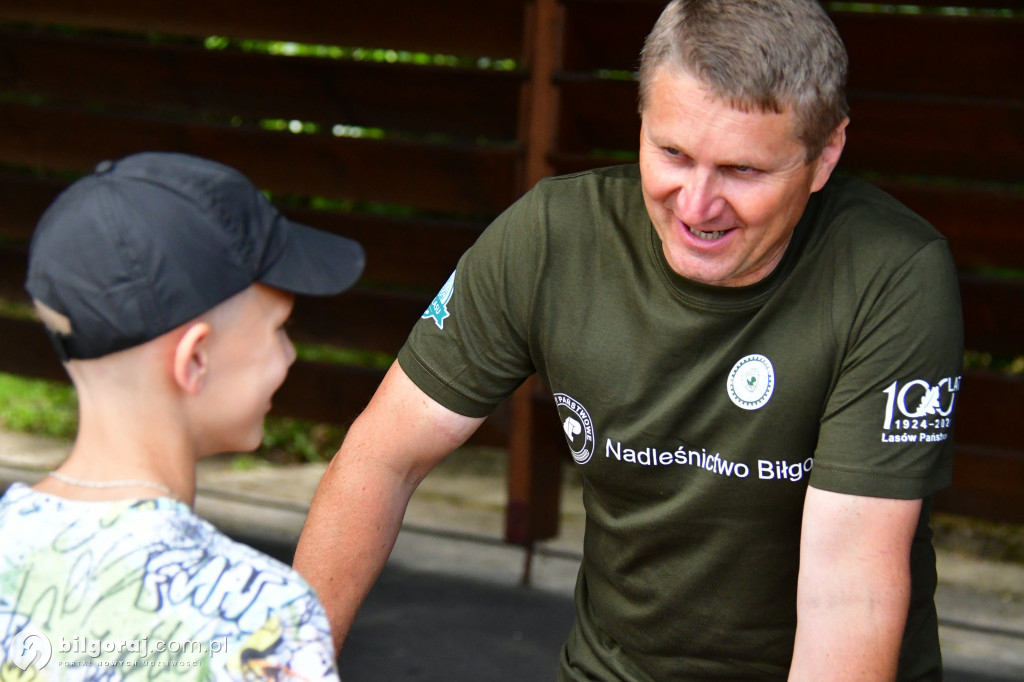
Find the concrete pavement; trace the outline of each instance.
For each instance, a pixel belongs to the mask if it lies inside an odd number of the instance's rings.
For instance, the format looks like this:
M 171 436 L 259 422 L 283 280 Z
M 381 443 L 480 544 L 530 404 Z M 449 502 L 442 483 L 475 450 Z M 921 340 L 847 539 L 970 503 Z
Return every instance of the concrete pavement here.
M 570 481 L 564 488 L 562 530 L 558 538 L 539 544 L 532 562 L 530 587 L 521 586 L 525 551 L 501 542 L 505 490 L 498 457 L 488 464 L 486 455 L 457 453 L 428 476 L 414 496 L 391 560 L 359 615 L 339 663 L 343 678 L 350 680 L 505 682 L 515 680 L 554 680 L 559 647 L 572 622 L 572 591 L 582 549 L 583 512 L 578 488 Z M 1024 681 L 1024 567 L 940 550 L 937 600 L 948 682 Z M 299 465 L 238 471 L 226 457 L 201 462 L 196 510 L 231 535 L 289 562 L 323 465 Z M 59 463 L 67 453 L 67 442 L 0 431 L 0 489 L 12 480 L 35 481 Z

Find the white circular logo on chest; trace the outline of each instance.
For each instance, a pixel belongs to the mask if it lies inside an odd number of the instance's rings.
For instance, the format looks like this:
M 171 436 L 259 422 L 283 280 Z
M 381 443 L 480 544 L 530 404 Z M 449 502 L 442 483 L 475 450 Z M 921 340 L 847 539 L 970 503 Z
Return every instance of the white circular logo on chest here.
M 735 364 L 729 374 L 727 382 L 727 391 L 734 404 L 746 410 L 755 410 L 766 404 L 771 397 L 775 386 L 775 378 L 773 366 L 768 358 L 759 354 L 752 354 L 741 359 Z
M 595 435 L 593 422 L 586 408 L 572 397 L 564 393 L 555 393 L 554 398 L 564 433 L 573 458 L 578 464 L 583 465 L 590 461 L 595 449 Z

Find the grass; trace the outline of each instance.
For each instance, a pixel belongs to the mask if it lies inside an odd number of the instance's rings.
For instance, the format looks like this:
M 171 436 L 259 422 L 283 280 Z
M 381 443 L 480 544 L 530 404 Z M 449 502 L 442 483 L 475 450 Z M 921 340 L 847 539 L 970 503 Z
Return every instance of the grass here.
M 345 429 L 337 425 L 282 417 L 268 417 L 265 426 L 263 442 L 256 455 L 272 463 L 306 462 L 310 463 L 327 462 L 335 454 L 345 435 Z
M 70 440 L 74 438 L 78 424 L 77 399 L 71 386 L 65 383 L 32 379 L 0 372 L 0 427 L 10 431 L 23 432 Z M 256 452 L 238 454 L 232 464 L 238 469 L 250 469 L 263 464 L 287 464 L 307 462 L 326 462 L 332 457 L 343 439 L 345 431 L 341 426 L 272 416 L 266 419 L 263 443 Z
M 1024 524 L 997 523 L 969 517 L 939 512 L 935 512 L 932 517 L 931 524 L 934 534 L 936 547 L 965 555 L 1024 565 Z
M 35 433 L 53 437 L 71 439 L 76 432 L 78 420 L 76 395 L 70 385 L 62 383 L 28 379 L 18 376 L 0 373 L 0 427 L 12 431 Z

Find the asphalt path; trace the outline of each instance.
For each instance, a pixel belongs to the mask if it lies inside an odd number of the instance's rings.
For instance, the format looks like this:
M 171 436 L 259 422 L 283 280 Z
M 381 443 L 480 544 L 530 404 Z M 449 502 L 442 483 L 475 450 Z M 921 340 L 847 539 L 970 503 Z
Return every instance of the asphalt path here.
M 498 586 L 452 577 L 419 573 L 389 566 L 383 573 L 357 617 L 338 663 L 342 680 L 387 680 L 391 682 L 489 682 L 557 680 L 559 649 L 572 624 L 573 605 L 569 598 L 524 588 Z
M 338 663 L 340 676 L 346 682 L 386 680 L 392 682 L 556 682 L 560 648 L 573 622 L 572 599 L 565 595 L 397 566 L 387 566 L 358 614 Z M 944 682 L 1022 682 L 1020 675 L 946 666 Z M 236 537 L 286 562 L 292 561 L 294 545 L 262 541 L 260 537 Z

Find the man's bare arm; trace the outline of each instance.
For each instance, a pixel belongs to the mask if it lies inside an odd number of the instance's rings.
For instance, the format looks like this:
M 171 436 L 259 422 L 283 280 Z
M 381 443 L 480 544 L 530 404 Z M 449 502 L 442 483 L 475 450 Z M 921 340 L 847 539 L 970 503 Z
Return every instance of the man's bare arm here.
M 422 392 L 395 362 L 365 410 L 352 425 L 339 452 L 335 455 L 318 487 L 296 550 L 294 565 L 317 592 L 327 611 L 336 647 L 340 649 L 358 609 L 383 568 L 395 542 L 411 494 L 435 464 L 464 442 L 484 420 L 462 416 L 445 408 Z
M 910 598 L 910 550 L 921 509 L 921 500 L 899 500 L 864 497 L 828 492 L 810 487 L 807 492 L 803 517 L 797 602 L 798 620 L 794 656 L 789 677 L 790 682 L 870 680 L 880 682 L 895 680 Z

